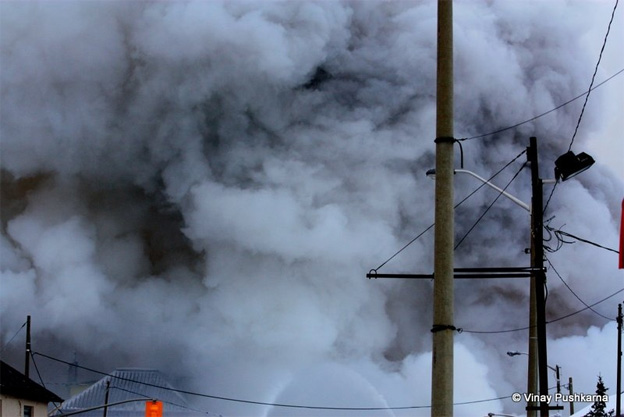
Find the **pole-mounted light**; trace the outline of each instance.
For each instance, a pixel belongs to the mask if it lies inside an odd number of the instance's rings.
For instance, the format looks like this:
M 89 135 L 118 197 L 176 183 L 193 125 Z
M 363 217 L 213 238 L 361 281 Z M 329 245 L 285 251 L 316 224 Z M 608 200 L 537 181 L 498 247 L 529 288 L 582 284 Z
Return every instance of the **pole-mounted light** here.
M 576 155 L 571 151 L 559 156 L 555 162 L 555 178 L 564 181 L 586 170 L 595 163 L 594 159 L 589 155 L 583 152 Z

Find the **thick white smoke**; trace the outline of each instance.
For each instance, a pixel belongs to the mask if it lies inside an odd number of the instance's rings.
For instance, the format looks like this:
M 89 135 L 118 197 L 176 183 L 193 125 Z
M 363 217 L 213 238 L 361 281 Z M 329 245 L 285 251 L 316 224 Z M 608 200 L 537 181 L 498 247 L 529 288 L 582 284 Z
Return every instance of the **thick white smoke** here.
M 125 366 L 151 366 L 184 380 L 187 388 L 212 395 L 267 402 L 328 407 L 424 407 L 367 412 L 371 415 L 429 415 L 430 371 L 431 282 L 367 280 L 365 275 L 433 222 L 433 183 L 423 175 L 434 163 L 436 2 L 216 2 L 106 2 L 0 3 L 2 184 L 1 287 L 2 340 L 5 344 L 29 313 L 33 318 L 35 349 L 70 361 L 75 350 L 81 362 L 106 371 Z M 455 4 L 456 137 L 471 136 L 511 125 L 550 109 L 587 89 L 611 9 L 577 2 L 474 1 Z M 527 332 L 460 335 L 456 337 L 456 403 L 495 398 L 526 390 L 526 361 L 505 356 L 507 350 L 527 350 Z M 615 248 L 623 181 L 599 163 L 577 179 L 559 185 L 546 213 L 551 225 Z M 554 158 L 566 151 L 580 111 L 579 101 L 534 122 L 487 138 L 463 142 L 465 167 L 488 177 L 521 152 L 532 135 L 539 138 L 542 177 L 551 177 Z M 550 358 L 575 380 L 576 391 L 592 393 L 598 372 L 614 391 L 614 326 L 590 312 L 551 324 Z M 527 266 L 529 215 L 520 208 L 502 199 L 456 251 L 456 266 Z M 528 283 L 520 280 L 457 282 L 456 325 L 467 330 L 497 330 L 527 326 Z M 548 256 L 558 273 L 583 300 L 592 303 L 621 288 L 615 254 L 578 243 Z M 207 410 L 225 415 L 351 415 L 349 411 L 270 407 L 214 400 L 200 404 Z M 592 94 L 573 151 L 581 152 L 589 136 L 611 125 L 608 85 Z M 426 234 L 379 271 L 432 273 L 432 235 Z M 556 318 L 584 307 L 549 270 L 549 319 Z M 496 194 L 483 190 L 456 210 L 459 240 Z M 456 406 L 456 415 L 483 415 L 489 412 L 523 412 L 522 404 L 497 400 Z M 508 190 L 528 202 L 530 191 L 528 173 L 521 173 Z M 478 186 L 470 178 L 456 178 L 458 200 Z M 504 186 L 526 158 L 522 157 L 495 181 Z M 620 296 L 595 308 L 612 318 Z M 617 19 L 612 38 L 623 39 Z M 612 57 L 616 49 L 609 44 L 604 57 Z M 596 354 L 595 345 L 605 346 L 605 354 Z M 612 74 L 599 70 L 598 81 Z

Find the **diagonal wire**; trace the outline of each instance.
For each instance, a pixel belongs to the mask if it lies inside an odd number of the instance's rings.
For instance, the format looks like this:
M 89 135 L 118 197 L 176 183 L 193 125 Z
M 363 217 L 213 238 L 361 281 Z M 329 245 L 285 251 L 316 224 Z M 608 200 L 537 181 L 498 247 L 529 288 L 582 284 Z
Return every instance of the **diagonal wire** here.
M 584 113 L 595 79 L 602 57 L 604 50 L 606 46 L 609 35 L 616 10 L 618 6 L 618 0 L 616 0 L 612 11 L 610 20 L 607 29 L 603 42 L 590 84 L 590 86 L 585 97 L 585 100 L 578 119 L 576 127 L 569 146 L 568 151 L 570 151 L 574 142 L 576 136 Z
M 13 336 L 2 348 L 2 350 L 5 350 L 6 348 L 15 338 L 26 325 L 27 324 L 25 321 L 22 325 Z
M 587 310 L 611 298 L 612 298 L 621 293 L 624 292 L 624 288 L 621 289 L 607 296 L 600 300 L 581 309 L 560 317 L 547 321 L 546 324 L 550 324 L 559 321 L 563 320 Z M 511 329 L 497 330 L 468 330 L 463 327 L 463 333 L 489 334 L 493 334 L 506 333 L 527 330 L 533 326 L 526 326 L 524 327 Z
M 589 309 L 594 313 L 599 316 L 603 318 L 611 321 L 615 321 L 615 319 L 606 316 L 597 311 L 590 306 L 578 296 L 574 290 L 569 286 L 556 269 L 548 257 L 546 257 L 547 262 L 548 262 L 552 269 L 566 287 L 583 305 Z
M 467 237 L 474 229 L 503 194 L 506 190 L 517 177 L 526 165 L 526 161 L 516 173 L 492 202 L 485 210 L 472 226 L 466 233 L 459 241 L 455 246 L 454 249 L 455 250 L 460 246 Z
M 595 242 L 577 236 L 559 229 L 555 229 L 549 226 L 545 226 L 545 228 L 549 233 L 553 232 L 558 242 L 556 249 L 551 249 L 550 252 L 556 252 L 565 244 L 577 243 L 573 241 L 568 241 L 564 240 L 561 236 L 570 237 L 584 243 L 595 246 L 595 247 L 619 254 L 620 252 L 614 249 L 607 247 Z
M 624 68 L 618 71 L 614 74 L 595 86 L 591 89 L 582 93 L 571 99 L 563 103 L 552 109 L 535 116 L 529 119 L 504 128 L 499 129 L 491 132 L 470 137 L 462 138 L 458 139 L 458 141 L 464 141 L 483 138 L 507 131 L 536 120 L 553 112 L 581 98 L 609 81 L 624 72 Z
M 542 213 L 545 214 L 548 207 L 552 198 L 556 188 L 559 183 L 559 180 L 557 180 L 554 184 L 552 188 L 548 198 L 545 205 Z
M 32 361 L 40 381 L 42 387 L 47 389 L 45 386 L 44 382 L 36 362 L 32 351 L 30 351 L 29 354 L 30 354 L 30 358 Z M 53 404 L 58 407 L 61 404 L 53 400 Z
M 376 271 L 383 267 L 384 266 L 390 261 L 393 259 L 414 242 L 422 236 L 428 231 L 434 227 L 435 223 L 433 223 L 405 245 L 389 258 L 377 267 L 375 270 Z
M 562 320 L 570 317 L 580 313 L 595 306 L 620 293 L 624 292 L 624 288 L 622 288 L 614 293 L 592 304 L 591 304 L 584 308 L 568 314 L 552 320 L 548 321 L 547 324 L 548 324 Z

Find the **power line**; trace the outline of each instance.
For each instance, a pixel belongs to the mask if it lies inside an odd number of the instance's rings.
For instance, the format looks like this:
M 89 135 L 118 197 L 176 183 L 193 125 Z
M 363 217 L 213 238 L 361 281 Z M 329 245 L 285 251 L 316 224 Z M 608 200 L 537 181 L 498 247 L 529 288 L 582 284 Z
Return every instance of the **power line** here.
M 30 359 L 31 359 L 33 363 L 38 376 L 42 387 L 47 389 L 45 385 L 42 377 L 36 362 L 32 351 L 30 351 Z M 61 405 L 60 404 L 55 401 L 53 401 L 53 403 L 57 408 Z
M 338 407 L 316 406 L 276 403 L 249 400 L 205 394 L 163 386 L 153 384 L 113 375 L 107 373 L 66 361 L 38 352 L 34 352 L 33 355 L 38 355 L 48 359 L 54 361 L 89 371 L 95 373 L 130 382 L 176 392 L 188 395 L 247 404 L 303 409 L 343 411 L 372 411 L 395 410 L 402 410 L 432 408 L 430 405 L 420 405 L 396 407 Z M 500 397 L 460 402 L 452 404 L 458 406 L 494 401 L 505 399 L 511 399 L 510 395 Z
M 34 359 L 32 352 L 31 350 L 30 353 L 30 357 L 34 365 L 42 387 L 47 389 L 42 378 L 35 360 Z
M 570 142 L 568 150 L 569 152 L 571 149 L 573 144 L 584 113 L 592 88 L 603 54 L 609 35 L 616 10 L 618 6 L 618 0 L 616 0 L 612 11 L 611 16 L 603 42 L 599 55 L 590 84 L 590 86 L 585 97 L 585 100 L 579 116 L 575 130 Z
M 624 288 L 623 288 L 606 297 L 601 300 L 586 307 L 582 309 L 566 315 L 549 321 L 547 323 L 551 323 L 565 319 L 582 312 L 593 307 L 622 292 L 624 292 Z
M 619 254 L 619 251 L 602 245 L 594 242 L 587 239 L 582 238 L 567 232 L 565 232 L 559 229 L 555 229 L 549 226 L 545 226 L 545 229 L 549 231 L 554 233 L 558 241 L 558 245 L 554 250 L 550 249 L 551 252 L 555 252 L 561 248 L 563 244 L 572 244 L 577 242 L 563 240 L 562 236 L 566 236 L 584 243 L 586 243 L 605 250 Z
M 611 321 L 615 321 L 615 319 L 613 319 L 602 314 L 595 310 L 580 298 L 572 289 L 566 282 L 558 272 L 548 257 L 546 257 L 547 262 L 548 262 L 552 269 L 561 281 L 572 294 L 586 307 L 599 316 L 603 318 Z
M 26 323 L 25 321 L 22 325 L 13 336 L 2 348 L 2 350 L 5 350 L 6 348 L 15 338 L 26 325 Z
M 527 330 L 531 328 L 533 326 L 527 326 L 523 327 L 510 329 L 500 330 L 489 331 L 485 330 L 471 330 L 463 329 L 463 332 L 467 333 L 480 334 L 496 334 L 509 333 L 519 331 Z
M 409 246 L 422 236 L 428 231 L 434 227 L 435 223 L 433 223 L 429 226 L 419 234 L 400 249 L 389 258 L 376 268 L 375 270 L 379 270 L 381 268 L 398 255 Z
M 559 179 L 558 181 L 557 179 L 552 188 L 543 210 L 542 213 L 545 214 L 547 209 L 554 194 L 556 188 L 559 183 Z
M 610 295 L 584 308 L 560 317 L 547 321 L 546 324 L 550 324 L 559 321 L 563 320 L 580 313 L 597 305 L 623 292 L 624 292 L 624 287 Z M 491 334 L 507 333 L 512 332 L 527 330 L 533 326 L 526 326 L 524 327 L 511 329 L 497 330 L 491 331 L 471 330 L 463 329 L 464 333 Z
M 527 123 L 534 121 L 559 109 L 581 98 L 586 95 L 590 92 L 598 88 L 617 76 L 624 72 L 624 68 L 618 71 L 600 83 L 595 86 L 590 90 L 584 92 L 552 109 L 528 119 L 510 126 L 486 133 L 464 138 L 456 139 L 459 141 L 464 141 L 483 138 L 489 136 L 504 132 L 518 127 Z

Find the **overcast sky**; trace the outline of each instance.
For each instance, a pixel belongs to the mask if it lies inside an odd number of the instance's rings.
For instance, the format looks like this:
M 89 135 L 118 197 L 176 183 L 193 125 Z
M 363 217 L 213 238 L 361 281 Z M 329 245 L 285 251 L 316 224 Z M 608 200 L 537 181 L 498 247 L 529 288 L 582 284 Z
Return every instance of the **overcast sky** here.
M 22 361 L 20 325 L 32 315 L 34 350 L 65 360 L 108 372 L 121 367 L 158 367 L 187 390 L 234 399 L 307 406 L 290 408 L 190 397 L 196 408 L 224 415 L 257 416 L 430 415 L 431 281 L 367 280 L 365 276 L 433 223 L 433 183 L 424 173 L 434 165 L 435 107 L 436 3 L 431 1 L 90 2 L 0 2 L 2 216 L 0 298 L 1 340 L 11 364 L 19 367 Z M 614 4 L 610 1 L 474 1 L 455 4 L 455 137 L 473 137 L 530 119 L 588 90 Z M 561 366 L 564 381 L 573 376 L 575 392 L 593 393 L 598 375 L 615 391 L 616 326 L 613 320 L 623 292 L 588 310 L 557 321 L 624 288 L 615 252 L 579 242 L 559 245 L 554 233 L 547 233 L 549 363 Z M 457 416 L 524 412 L 524 405 L 498 398 L 526 390 L 526 356 L 508 357 L 504 352 L 527 350 L 527 331 L 507 331 L 528 326 L 528 283 L 522 280 L 456 282 L 455 325 L 465 330 L 455 337 L 455 403 Z M 597 162 L 590 170 L 556 187 L 545 215 L 547 225 L 617 250 L 624 180 L 621 161 L 624 154 L 624 77 L 623 73 L 592 92 L 571 150 L 591 153 Z M 493 181 L 528 203 L 530 180 L 523 153 L 531 136 L 538 137 L 541 176 L 552 177 L 554 160 L 568 150 L 583 103 L 583 99 L 515 129 L 463 142 L 464 166 L 487 179 L 511 162 Z M 481 190 L 456 209 L 456 242 L 466 236 L 455 252 L 456 267 L 528 265 L 529 215 L 511 202 L 501 198 L 473 230 L 472 226 L 497 196 L 492 190 Z M 379 272 L 432 273 L 432 229 L 382 267 Z M 624 12 L 618 8 L 595 84 L 624 69 Z M 49 386 L 63 388 L 67 369 L 38 356 Z M 458 203 L 480 184 L 458 175 L 454 183 Z M 318 409 L 313 407 L 413 407 L 372 412 Z M 92 381 L 100 376 L 82 372 L 80 378 Z

